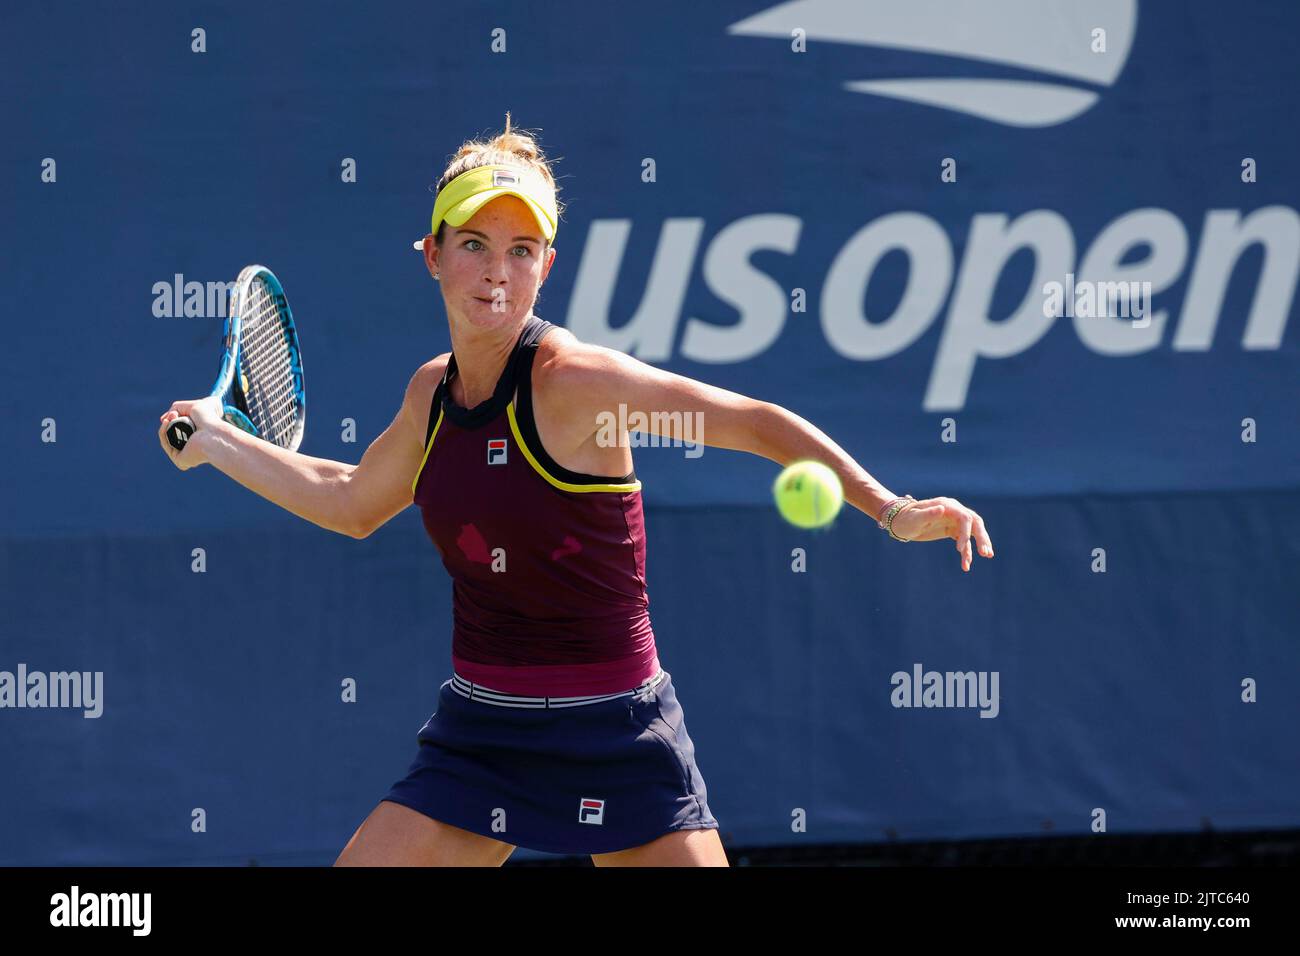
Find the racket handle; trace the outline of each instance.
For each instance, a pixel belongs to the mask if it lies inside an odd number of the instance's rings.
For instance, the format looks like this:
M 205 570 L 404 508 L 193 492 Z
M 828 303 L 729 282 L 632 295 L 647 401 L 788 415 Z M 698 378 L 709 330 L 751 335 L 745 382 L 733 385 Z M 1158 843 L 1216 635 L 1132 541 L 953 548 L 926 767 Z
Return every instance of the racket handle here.
M 188 441 L 195 431 L 194 425 L 190 417 L 182 416 L 174 420 L 168 427 L 166 435 L 171 446 L 179 451 L 183 451 Z

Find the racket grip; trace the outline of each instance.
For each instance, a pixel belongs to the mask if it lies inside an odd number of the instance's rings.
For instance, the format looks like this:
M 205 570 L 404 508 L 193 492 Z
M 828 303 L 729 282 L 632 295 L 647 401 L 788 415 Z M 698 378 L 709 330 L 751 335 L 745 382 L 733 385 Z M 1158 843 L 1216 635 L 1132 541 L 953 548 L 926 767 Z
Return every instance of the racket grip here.
M 166 435 L 171 446 L 179 451 L 183 451 L 188 441 L 195 431 L 194 423 L 188 416 L 181 416 L 174 420 L 168 427 Z

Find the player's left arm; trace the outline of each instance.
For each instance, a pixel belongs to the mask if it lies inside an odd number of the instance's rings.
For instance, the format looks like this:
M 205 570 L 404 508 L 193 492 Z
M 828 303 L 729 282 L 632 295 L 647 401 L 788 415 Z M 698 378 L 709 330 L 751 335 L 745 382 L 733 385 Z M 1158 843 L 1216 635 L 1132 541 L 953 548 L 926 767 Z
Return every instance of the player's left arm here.
M 576 342 L 559 355 L 566 393 L 582 406 L 581 414 L 645 425 L 644 431 L 662 437 L 756 454 L 784 467 L 797 460 L 814 459 L 830 467 L 840 478 L 846 501 L 876 521 L 883 507 L 896 497 L 826 434 L 802 417 L 775 403 L 763 401 L 660 369 L 617 350 Z M 965 571 L 973 561 L 970 540 L 973 536 L 983 557 L 993 557 L 992 546 L 981 516 L 951 497 L 938 497 L 909 504 L 894 518 L 893 529 L 900 537 L 920 541 L 954 538 Z

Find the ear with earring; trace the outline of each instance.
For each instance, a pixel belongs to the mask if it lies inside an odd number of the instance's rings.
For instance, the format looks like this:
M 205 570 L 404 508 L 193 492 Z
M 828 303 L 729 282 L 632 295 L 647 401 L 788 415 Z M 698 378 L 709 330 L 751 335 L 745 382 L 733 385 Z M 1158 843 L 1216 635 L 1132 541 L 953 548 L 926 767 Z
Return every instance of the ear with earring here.
M 417 251 L 423 251 L 424 245 L 424 239 L 413 241 L 413 248 Z M 439 274 L 435 273 L 433 277 L 436 282 L 439 278 Z

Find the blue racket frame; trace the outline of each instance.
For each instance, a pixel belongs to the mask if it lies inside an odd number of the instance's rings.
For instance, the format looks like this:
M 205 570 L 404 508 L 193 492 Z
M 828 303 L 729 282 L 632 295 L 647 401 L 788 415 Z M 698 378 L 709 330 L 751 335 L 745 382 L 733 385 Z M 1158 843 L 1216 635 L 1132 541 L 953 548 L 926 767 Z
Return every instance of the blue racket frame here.
M 283 315 L 282 330 L 289 347 L 291 382 L 295 400 L 295 422 L 286 449 L 296 451 L 301 443 L 305 428 L 305 387 L 301 352 L 295 322 L 281 283 L 269 268 L 254 263 L 241 270 L 229 295 L 227 314 L 223 328 L 221 362 L 218 375 L 208 397 L 222 397 L 224 419 L 252 435 L 267 440 L 239 407 L 224 400 L 228 392 L 238 401 L 243 401 L 243 388 L 238 376 L 241 338 L 245 307 L 254 280 L 261 279 L 266 285 L 279 311 Z M 193 432 L 193 422 L 184 417 L 176 420 L 168 430 L 168 439 L 174 447 L 181 448 Z

